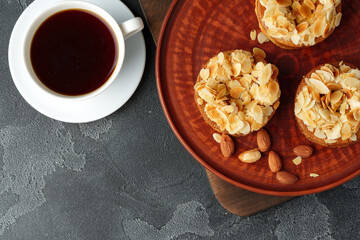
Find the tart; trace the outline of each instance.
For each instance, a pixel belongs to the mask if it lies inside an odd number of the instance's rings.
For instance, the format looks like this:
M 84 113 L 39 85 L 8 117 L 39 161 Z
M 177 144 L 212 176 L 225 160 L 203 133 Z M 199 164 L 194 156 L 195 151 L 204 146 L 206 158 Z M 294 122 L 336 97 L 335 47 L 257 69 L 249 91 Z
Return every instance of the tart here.
M 339 25 L 342 17 L 341 8 L 341 0 L 260 0 L 256 0 L 255 9 L 260 28 L 265 35 L 276 45 L 282 48 L 289 49 L 296 49 L 298 48 L 312 46 L 326 39 Z
M 306 75 L 302 80 L 299 85 L 296 93 L 294 111 L 298 125 L 302 133 L 312 142 L 328 147 L 341 147 L 357 142 L 360 137 L 359 129 L 360 123 L 360 72 L 358 68 L 348 63 L 341 62 L 334 64 L 324 64 L 315 68 Z
M 255 48 L 253 53 L 241 50 L 237 50 L 222 52 L 210 59 L 201 69 L 194 87 L 195 91 L 195 101 L 204 119 L 215 131 L 225 133 L 234 136 L 245 136 L 264 127 L 273 116 L 280 103 L 279 99 L 281 93 L 277 77 L 278 73 L 278 68 L 274 65 L 267 63 L 264 59 L 266 55 L 261 49 Z

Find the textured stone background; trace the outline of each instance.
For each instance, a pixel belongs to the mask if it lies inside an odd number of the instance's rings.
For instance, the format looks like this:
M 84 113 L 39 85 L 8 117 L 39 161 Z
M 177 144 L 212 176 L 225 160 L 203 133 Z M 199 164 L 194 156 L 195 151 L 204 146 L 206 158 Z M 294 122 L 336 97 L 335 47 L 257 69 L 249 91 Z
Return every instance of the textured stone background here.
M 8 43 L 12 29 L 21 12 L 30 4 L 32 0 L 0 0 L 0 186 L 0 239 L 117 239 L 152 239 L 156 240 L 177 239 L 360 239 L 360 177 L 325 193 L 301 197 L 251 217 L 243 218 L 228 213 L 218 204 L 211 191 L 203 168 L 185 151 L 169 128 L 161 109 L 156 90 L 154 68 L 155 46 L 147 28 L 144 32 L 147 48 L 147 64 L 141 84 L 131 99 L 118 111 L 106 118 L 90 124 L 67 124 L 52 120 L 39 114 L 26 103 L 15 88 L 10 75 L 7 59 Z M 124 0 L 125 4 L 138 16 L 143 16 L 137 0 Z

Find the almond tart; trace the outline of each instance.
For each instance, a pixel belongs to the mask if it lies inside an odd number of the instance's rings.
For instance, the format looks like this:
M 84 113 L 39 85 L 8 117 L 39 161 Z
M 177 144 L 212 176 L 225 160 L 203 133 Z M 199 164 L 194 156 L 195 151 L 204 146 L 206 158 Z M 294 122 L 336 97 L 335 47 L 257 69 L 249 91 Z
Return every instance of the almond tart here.
M 280 103 L 279 99 L 281 93 L 277 76 L 279 71 L 275 65 L 266 62 L 264 59 L 266 55 L 262 50 L 255 48 L 253 53 L 241 50 L 237 50 L 222 52 L 210 59 L 201 69 L 194 87 L 195 91 L 195 101 L 204 119 L 215 131 L 228 134 L 234 136 L 245 136 L 264 127 L 273 116 Z
M 276 45 L 282 48 L 289 49 L 296 49 L 298 48 L 312 46 L 326 39 L 339 25 L 342 17 L 341 8 L 341 0 L 256 0 L 255 11 L 259 22 L 259 26 L 263 33 Z
M 328 147 L 342 147 L 357 142 L 360 137 L 359 129 L 360 123 L 360 72 L 358 68 L 348 63 L 341 62 L 334 64 L 324 64 L 315 68 L 306 75 L 302 80 L 299 85 L 296 93 L 294 111 L 298 125 L 302 133 L 312 142 Z

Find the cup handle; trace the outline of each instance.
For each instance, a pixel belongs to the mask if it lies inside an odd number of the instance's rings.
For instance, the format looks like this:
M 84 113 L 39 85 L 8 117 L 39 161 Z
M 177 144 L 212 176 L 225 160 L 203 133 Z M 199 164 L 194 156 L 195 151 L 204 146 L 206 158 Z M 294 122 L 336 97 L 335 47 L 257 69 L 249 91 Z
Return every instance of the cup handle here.
M 139 17 L 135 17 L 137 18 L 133 18 L 124 22 L 119 25 L 124 37 L 124 39 L 126 39 L 141 31 L 144 28 L 144 24 L 141 18 Z

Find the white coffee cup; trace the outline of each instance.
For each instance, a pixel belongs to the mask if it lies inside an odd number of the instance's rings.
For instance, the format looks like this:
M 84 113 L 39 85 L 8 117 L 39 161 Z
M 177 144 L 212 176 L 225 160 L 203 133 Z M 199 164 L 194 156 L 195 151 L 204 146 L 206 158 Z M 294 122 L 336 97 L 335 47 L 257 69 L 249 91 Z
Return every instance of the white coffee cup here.
M 122 67 L 125 55 L 125 39 L 135 34 L 143 29 L 144 27 L 143 21 L 138 17 L 126 21 L 120 24 L 117 23 L 111 15 L 101 8 L 91 3 L 80 1 L 66 1 L 64 2 L 59 2 L 51 5 L 42 11 L 40 15 L 36 17 L 32 23 L 29 26 L 25 35 L 23 56 L 27 71 L 31 78 L 30 80 L 34 82 L 37 87 L 45 94 L 50 97 L 55 97 L 67 101 L 82 100 L 90 98 L 95 96 L 102 92 L 107 88 L 108 88 L 118 75 Z M 91 12 L 99 17 L 107 23 L 115 37 L 118 51 L 118 56 L 115 68 L 110 76 L 102 86 L 95 90 L 86 94 L 73 96 L 60 94 L 50 89 L 41 82 L 35 73 L 33 69 L 30 56 L 30 52 L 32 40 L 37 30 L 44 21 L 53 15 L 64 10 L 83 10 Z

